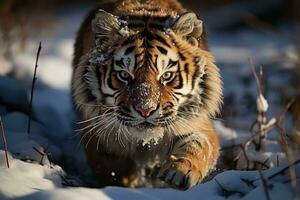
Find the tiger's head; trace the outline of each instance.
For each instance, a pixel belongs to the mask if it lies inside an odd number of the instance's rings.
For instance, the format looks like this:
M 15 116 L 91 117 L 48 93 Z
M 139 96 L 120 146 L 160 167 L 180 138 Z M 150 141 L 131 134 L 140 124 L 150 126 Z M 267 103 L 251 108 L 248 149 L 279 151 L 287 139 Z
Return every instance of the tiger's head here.
M 190 12 L 182 15 L 154 16 L 150 14 L 141 16 L 116 16 L 99 9 L 92 23 L 92 29 L 95 36 L 95 46 L 83 60 L 86 67 L 82 72 L 85 85 L 81 86 L 82 91 L 87 88 L 93 98 L 80 98 L 76 103 L 76 94 L 81 91 L 75 91 L 75 101 L 79 110 L 83 110 L 86 120 L 103 116 L 102 122 L 95 123 L 100 130 L 104 126 L 114 127 L 118 131 L 127 130 L 128 134 L 136 131 L 135 137 L 144 137 L 143 133 L 148 134 L 150 138 L 155 136 L 155 128 L 179 134 L 178 127 L 185 129 L 189 124 L 189 118 L 198 117 L 212 117 L 218 112 L 221 100 L 221 82 L 218 69 L 214 64 L 214 59 L 210 52 L 204 47 L 203 30 L 202 22 L 195 14 Z M 90 103 L 99 106 L 89 107 Z

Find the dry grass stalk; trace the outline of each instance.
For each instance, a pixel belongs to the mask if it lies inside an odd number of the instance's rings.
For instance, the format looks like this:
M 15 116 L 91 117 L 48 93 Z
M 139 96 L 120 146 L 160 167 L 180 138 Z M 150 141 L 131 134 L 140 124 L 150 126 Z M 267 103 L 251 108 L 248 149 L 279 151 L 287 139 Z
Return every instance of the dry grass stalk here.
M 278 123 L 276 123 L 276 127 L 280 135 L 281 142 L 286 155 L 288 155 L 287 156 L 289 163 L 292 163 L 294 160 L 293 154 L 290 148 L 289 147 L 285 130 L 282 125 L 282 122 L 286 113 L 295 101 L 295 99 L 292 99 L 287 105 L 278 118 Z M 295 165 L 291 164 L 289 168 L 289 172 L 291 180 L 291 184 L 293 191 L 294 199 L 297 200 L 299 199 L 297 189 L 297 178 Z
M 257 136 L 263 133 L 266 135 L 268 131 L 269 131 L 275 127 L 280 135 L 281 124 L 284 119 L 284 117 L 289 109 L 295 101 L 295 99 L 291 99 L 281 113 L 276 117 L 272 118 L 268 121 L 267 122 L 261 130 L 254 132 L 252 132 L 252 134 L 244 143 L 240 145 L 241 149 L 239 153 L 237 155 L 234 160 L 238 160 L 242 154 L 244 155 L 246 160 L 247 160 L 247 165 L 249 165 L 248 159 L 249 161 L 249 159 L 247 155 L 247 149 L 248 147 L 255 138 Z M 247 170 L 249 167 L 250 166 L 247 166 Z
M 258 151 L 260 150 L 263 144 L 263 140 L 264 140 L 267 134 L 271 129 L 276 128 L 280 136 L 282 142 L 284 142 L 287 146 L 287 142 L 285 137 L 283 137 L 282 130 L 284 131 L 281 125 L 287 112 L 295 101 L 295 99 L 290 100 L 283 110 L 278 116 L 274 117 L 269 120 L 268 121 L 266 117 L 266 113 L 268 109 L 268 105 L 267 101 L 264 96 L 263 77 L 263 72 L 262 67 L 260 67 L 259 76 L 257 73 L 251 59 L 249 59 L 249 65 L 255 79 L 258 91 L 257 104 L 257 109 L 258 113 L 257 118 L 253 124 L 252 124 L 250 129 L 251 135 L 244 143 L 240 144 L 240 150 L 234 160 L 238 161 L 242 154 L 244 155 L 247 165 L 246 169 L 249 169 L 250 162 L 249 157 L 247 154 L 247 148 L 252 142 L 255 146 L 255 150 Z M 289 154 L 287 149 L 284 146 L 284 150 L 289 160 L 292 161 Z M 256 141 L 257 136 L 259 137 L 259 142 Z M 256 125 L 258 125 L 258 130 L 255 130 Z M 291 177 L 292 178 L 295 176 Z
M 264 88 L 263 75 L 263 71 L 262 66 L 260 66 L 259 73 L 258 75 L 256 71 L 253 63 L 251 59 L 249 59 L 249 65 L 253 75 L 255 78 L 256 83 L 258 91 L 257 102 L 257 109 L 258 113 L 256 121 L 252 124 L 251 129 L 252 134 L 254 131 L 255 126 L 258 125 L 259 135 L 258 133 L 259 139 L 257 143 L 255 139 L 252 140 L 254 144 L 257 151 L 259 151 L 262 147 L 263 141 L 266 135 L 267 131 L 264 130 L 267 125 L 266 113 L 268 109 L 268 105 L 267 101 L 264 96 Z
M 251 125 L 251 131 L 252 135 L 244 143 L 240 145 L 241 149 L 236 158 L 236 159 L 240 159 L 242 152 L 247 162 L 247 170 L 249 167 L 249 158 L 247 154 L 247 148 L 252 141 L 256 148 L 254 148 L 258 151 L 260 150 L 263 144 L 263 141 L 267 134 L 271 129 L 276 128 L 279 134 L 282 146 L 285 153 L 289 162 L 292 163 L 294 159 L 292 153 L 291 149 L 289 147 L 286 135 L 285 130 L 282 125 L 282 121 L 283 121 L 286 114 L 289 109 L 295 101 L 295 99 L 290 100 L 281 113 L 276 117 L 269 120 L 266 119 L 266 113 L 268 106 L 266 99 L 264 98 L 263 83 L 263 76 L 262 67 L 260 67 L 260 72 L 258 76 L 251 60 L 249 60 L 250 67 L 253 74 L 255 78 L 258 90 L 257 106 L 258 114 L 256 121 Z M 297 179 L 295 165 L 290 164 L 288 168 L 290 176 L 290 180 L 293 192 L 294 199 L 299 199 L 297 189 Z M 259 172 L 261 180 L 262 180 L 267 200 L 270 199 L 269 193 L 267 188 L 266 181 L 263 177 L 261 172 L 261 168 L 259 168 Z M 254 139 L 259 135 L 259 140 L 257 143 Z M 254 131 L 256 125 L 258 125 L 258 131 Z
M 289 163 L 292 163 L 294 159 L 293 156 L 293 154 L 290 148 L 289 148 L 287 140 L 285 131 L 283 127 L 279 124 L 275 125 L 277 126 L 278 131 L 280 134 L 281 143 L 284 151 L 287 156 Z M 298 200 L 299 199 L 297 189 L 297 182 L 296 169 L 295 165 L 290 165 L 289 169 L 289 173 L 291 180 L 291 184 L 293 192 L 294 198 L 296 200 L 296 199 Z
M 37 79 L 36 76 L 38 65 L 38 61 L 40 53 L 42 46 L 41 47 L 41 43 L 40 41 L 39 46 L 37 52 L 35 65 L 33 78 L 31 87 L 30 104 L 30 112 L 28 118 L 28 125 L 27 134 L 30 135 L 31 125 L 32 112 L 32 108 L 33 96 L 35 83 Z
M 6 138 L 4 130 L 3 122 L 1 116 L 0 117 L 0 122 L 1 128 L 3 139 L 5 152 L 5 156 L 7 168 L 10 168 L 8 156 L 8 150 Z

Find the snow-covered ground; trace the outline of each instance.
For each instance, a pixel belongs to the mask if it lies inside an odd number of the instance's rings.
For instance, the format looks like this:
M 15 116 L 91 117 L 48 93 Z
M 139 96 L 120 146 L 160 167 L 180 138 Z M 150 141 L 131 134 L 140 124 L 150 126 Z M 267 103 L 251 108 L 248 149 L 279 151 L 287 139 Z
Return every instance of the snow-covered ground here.
M 0 199 L 20 199 L 24 200 L 39 199 L 131 199 L 203 199 L 207 200 L 236 199 L 244 199 L 253 200 L 266 199 L 266 194 L 270 194 L 270 199 L 293 199 L 293 193 L 288 169 L 282 170 L 288 163 L 279 143 L 276 137 L 269 139 L 263 152 L 250 151 L 250 156 L 263 162 L 269 158 L 267 165 L 274 168 L 263 171 L 262 175 L 266 181 L 265 187 L 258 171 L 227 171 L 220 173 L 208 182 L 194 187 L 187 191 L 180 191 L 172 189 L 155 189 L 145 188 L 133 189 L 114 187 L 107 187 L 103 189 L 94 189 L 86 187 L 95 183 L 88 167 L 83 150 L 79 143 L 78 136 L 73 130 L 75 118 L 71 104 L 70 92 L 71 62 L 74 37 L 87 8 L 83 6 L 70 9 L 68 12 L 58 13 L 49 32 L 45 31 L 39 37 L 31 38 L 28 42 L 26 51 L 17 53 L 14 60 L 7 61 L 7 68 L 0 73 L 5 73 L 11 70 L 15 73 L 15 79 L 0 75 L 0 110 L 8 144 L 10 169 L 6 165 L 4 151 L 0 150 Z M 289 38 L 289 32 L 278 35 L 248 30 L 231 33 L 212 33 L 209 39 L 211 48 L 222 71 L 225 87 L 225 97 L 234 96 L 237 113 L 232 119 L 216 121 L 216 127 L 219 131 L 223 147 L 225 148 L 233 144 L 238 144 L 250 136 L 248 130 L 256 116 L 255 107 L 251 110 L 247 104 L 247 97 L 256 99 L 256 86 L 249 69 L 247 61 L 250 56 L 256 64 L 263 64 L 267 67 L 278 66 L 284 66 L 285 71 L 277 67 L 274 69 L 287 76 L 279 76 L 271 70 L 266 69 L 270 87 L 270 91 L 267 95 L 271 109 L 271 117 L 281 109 L 276 106 L 280 98 L 278 90 L 284 81 L 290 78 L 289 67 L 293 66 L 295 61 L 295 48 Z M 42 50 L 39 62 L 37 86 L 34 93 L 32 126 L 30 136 L 27 132 L 28 112 L 30 84 L 34 66 L 36 53 L 39 41 L 42 41 Z M 250 84 L 241 84 L 247 77 L 250 77 Z M 232 125 L 235 130 L 225 127 L 224 123 Z M 296 165 L 296 175 L 300 173 L 300 166 Z M 4 149 L 1 139 L 0 149 Z

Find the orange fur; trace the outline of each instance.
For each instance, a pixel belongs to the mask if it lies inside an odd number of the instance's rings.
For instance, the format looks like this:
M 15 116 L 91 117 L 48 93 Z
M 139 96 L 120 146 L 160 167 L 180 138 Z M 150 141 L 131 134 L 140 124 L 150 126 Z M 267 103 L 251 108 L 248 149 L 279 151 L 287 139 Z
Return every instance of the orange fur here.
M 104 73 L 104 69 L 87 65 L 88 59 L 92 49 L 97 48 L 95 41 L 95 35 L 92 30 L 91 22 L 95 17 L 98 9 L 102 8 L 107 12 L 120 16 L 150 16 L 147 26 L 152 22 L 150 17 L 165 16 L 174 17 L 178 15 L 184 15 L 187 11 L 175 0 L 124 0 L 102 5 L 89 13 L 79 30 L 75 45 L 73 65 L 72 92 L 75 108 L 83 122 L 83 138 L 89 163 L 98 177 L 101 186 L 112 185 L 131 187 L 145 186 L 144 179 L 151 181 L 153 186 L 168 186 L 186 189 L 198 183 L 215 167 L 219 154 L 219 141 L 211 121 L 212 117 L 218 112 L 222 99 L 222 84 L 218 69 L 214 63 L 214 57 L 207 49 L 205 31 L 199 37 L 195 32 L 193 37 L 178 35 L 175 30 L 167 36 L 160 32 L 151 31 L 162 37 L 169 44 L 176 43 L 176 49 L 173 45 L 167 51 L 178 52 L 187 59 L 178 60 L 180 66 L 189 66 L 189 73 L 184 76 L 185 84 L 192 81 L 194 72 L 200 73 L 199 84 L 206 86 L 197 88 L 194 92 L 201 96 L 200 103 L 196 97 L 194 102 L 200 107 L 196 110 L 184 111 L 188 116 L 178 119 L 170 128 L 153 127 L 151 135 L 160 139 L 156 145 L 152 140 L 146 145 L 141 141 L 133 139 L 131 135 L 143 135 L 130 126 L 128 130 L 129 137 L 119 136 L 117 128 L 111 128 L 110 120 L 99 123 L 103 132 L 99 135 L 97 125 L 91 119 L 95 118 L 110 111 L 100 98 L 92 99 L 86 90 L 98 90 L 98 81 L 105 85 L 104 79 L 95 81 L 97 72 Z M 151 85 L 151 93 L 159 93 L 159 98 L 155 95 L 142 96 L 154 102 L 159 99 L 158 105 L 164 108 L 171 102 L 175 101 L 172 95 L 173 89 L 181 80 L 175 79 L 173 83 L 164 86 L 157 80 L 157 76 L 154 72 L 143 67 L 145 62 L 142 66 L 133 72 L 136 77 L 135 81 L 136 85 L 147 82 Z M 118 102 L 123 102 L 128 107 L 133 103 L 129 95 L 133 95 L 141 98 L 139 89 L 138 92 L 127 90 L 127 87 L 118 80 L 116 72 L 111 72 L 111 86 L 118 88 L 122 91 L 118 98 Z M 105 50 L 113 48 L 120 48 L 123 41 L 121 37 L 111 41 L 110 37 L 105 44 Z M 148 51 L 148 55 L 155 55 L 160 52 L 155 48 Z M 95 85 L 92 89 L 87 87 L 86 78 Z M 144 42 L 138 38 L 134 41 L 137 46 Z M 132 29 L 129 34 L 133 35 L 141 31 Z M 109 60 L 106 65 L 111 66 L 113 61 Z M 140 49 L 136 49 L 134 53 L 139 54 Z M 144 56 L 136 60 L 143 61 Z M 157 45 L 154 40 L 151 45 Z M 145 64 L 152 65 L 153 61 Z M 193 99 L 193 96 L 185 99 Z

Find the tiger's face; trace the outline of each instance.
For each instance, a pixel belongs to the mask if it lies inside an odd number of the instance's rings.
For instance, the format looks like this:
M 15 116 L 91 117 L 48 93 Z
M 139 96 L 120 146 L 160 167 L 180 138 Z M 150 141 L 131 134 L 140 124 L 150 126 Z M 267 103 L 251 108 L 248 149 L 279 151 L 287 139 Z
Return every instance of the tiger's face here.
M 199 83 L 199 76 L 201 76 L 201 71 L 192 71 L 203 66 L 190 66 L 179 57 L 179 50 L 171 40 L 167 40 L 163 32 L 158 31 L 154 31 L 148 34 L 146 38 L 141 35 L 135 35 L 124 41 L 122 47 L 117 49 L 114 53 L 112 59 L 111 88 L 114 88 L 114 95 L 107 99 L 107 103 L 118 106 L 119 119 L 123 121 L 126 125 L 141 128 L 150 128 L 156 126 L 167 126 L 171 121 L 175 120 L 178 113 L 178 108 L 190 98 L 195 95 L 195 85 Z M 131 38 L 136 38 L 128 44 Z
M 217 68 L 212 64 L 213 58 L 211 54 L 201 47 L 202 23 L 192 12 L 182 16 L 164 17 L 160 18 L 151 16 L 139 18 L 135 16 L 125 20 L 100 10 L 92 24 L 97 44 L 88 56 L 87 68 L 84 75 L 87 86 L 93 96 L 92 103 L 102 105 L 97 114 L 105 117 L 100 126 L 117 125 L 119 130 L 125 127 L 125 129 L 145 131 L 161 127 L 167 129 L 177 123 L 185 124 L 189 117 L 203 115 L 207 117 L 214 114 L 218 109 L 221 96 L 221 83 Z M 213 65 L 211 69 L 206 66 Z M 215 78 L 215 83 L 210 79 Z M 208 92 L 210 88 L 209 83 L 213 86 Z

